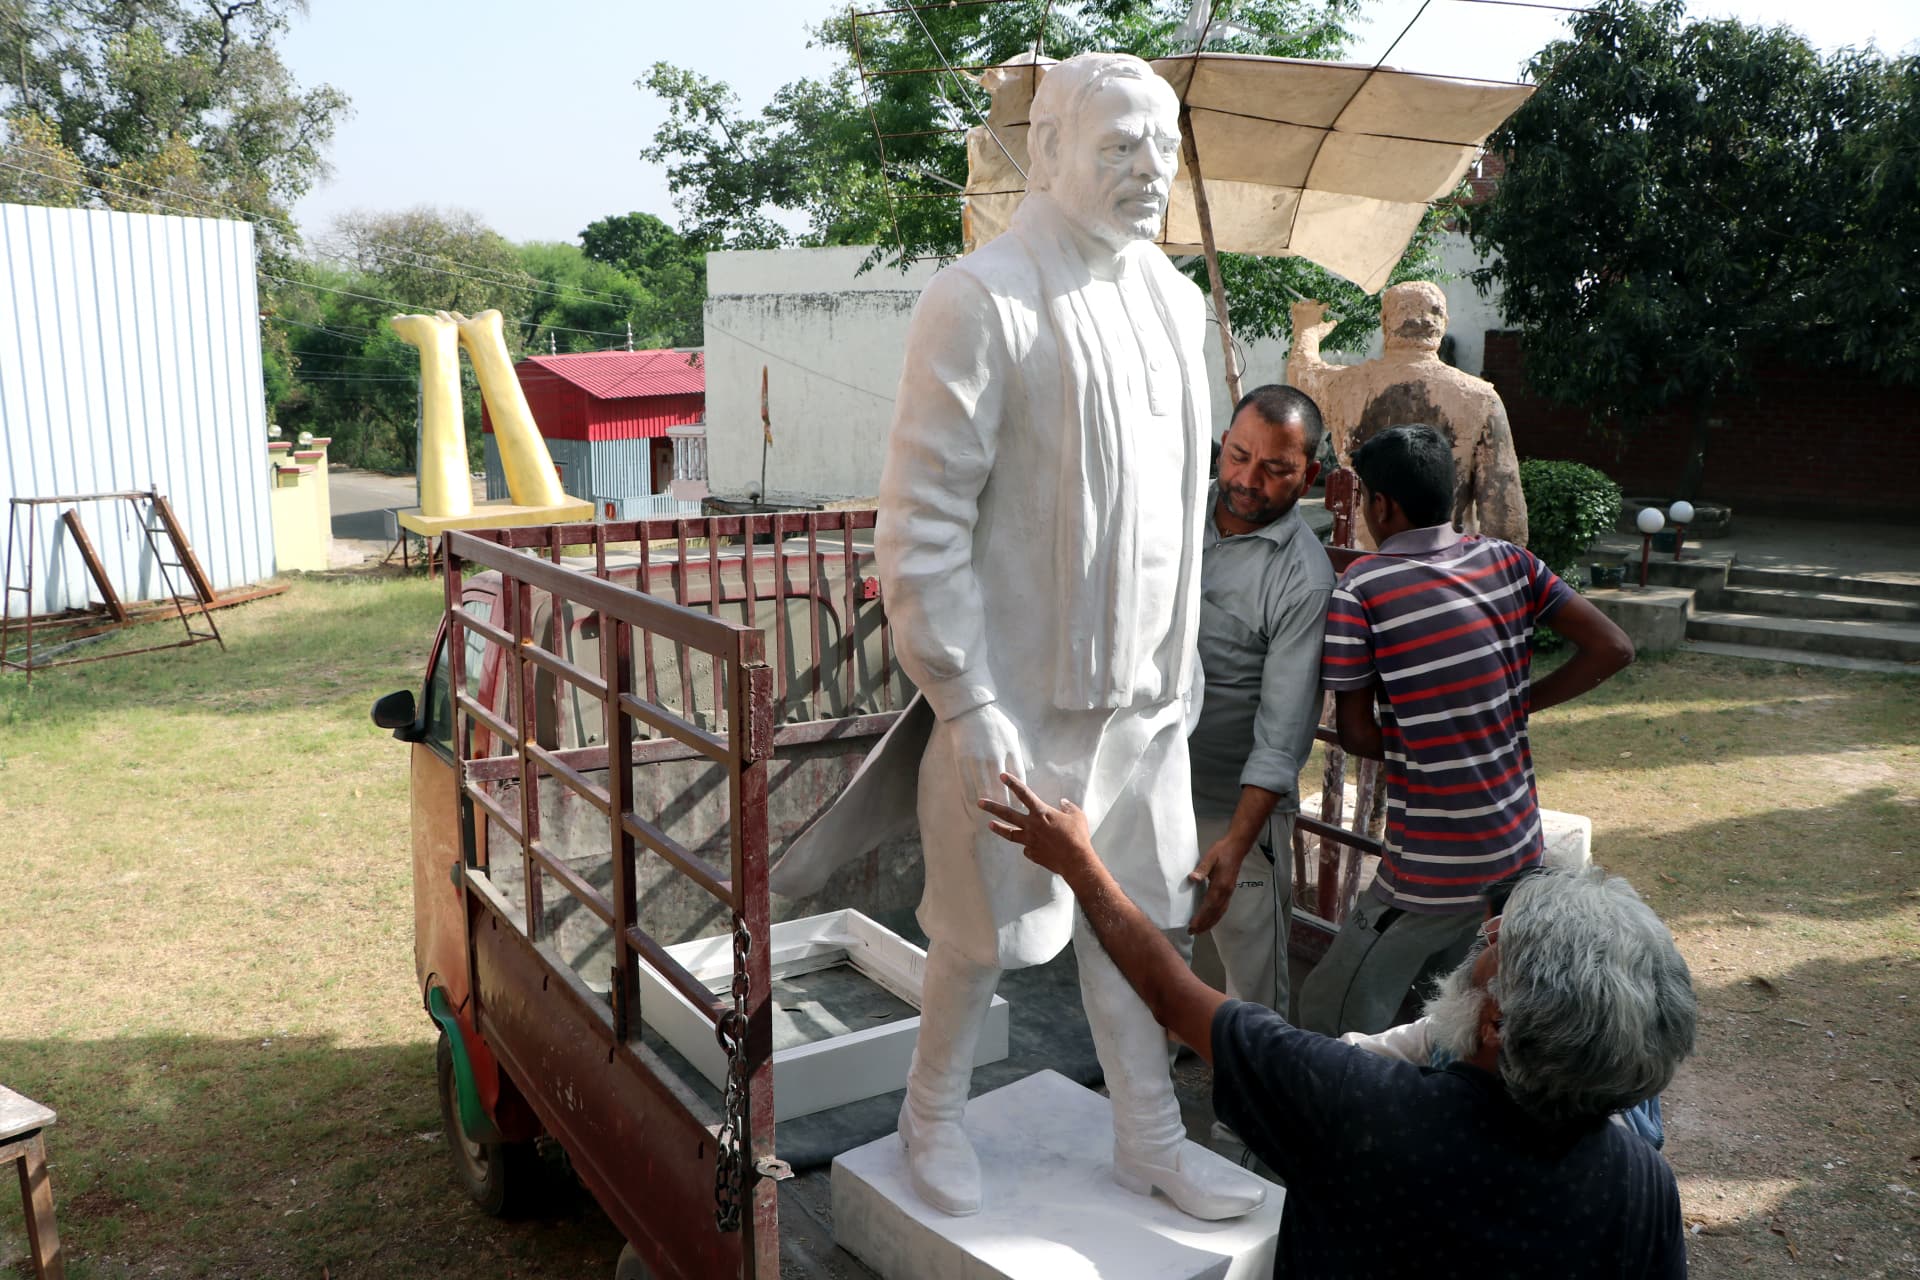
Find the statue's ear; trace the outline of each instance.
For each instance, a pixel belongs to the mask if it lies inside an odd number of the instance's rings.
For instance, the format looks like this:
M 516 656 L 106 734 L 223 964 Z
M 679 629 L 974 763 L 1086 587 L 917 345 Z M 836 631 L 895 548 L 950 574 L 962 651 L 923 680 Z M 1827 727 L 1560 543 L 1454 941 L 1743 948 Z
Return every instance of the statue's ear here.
M 1029 135 L 1028 189 L 1033 190 L 1044 189 L 1057 162 L 1059 146 L 1059 131 L 1056 123 L 1049 121 L 1032 125 Z M 1041 178 L 1041 182 L 1034 183 L 1036 170 Z

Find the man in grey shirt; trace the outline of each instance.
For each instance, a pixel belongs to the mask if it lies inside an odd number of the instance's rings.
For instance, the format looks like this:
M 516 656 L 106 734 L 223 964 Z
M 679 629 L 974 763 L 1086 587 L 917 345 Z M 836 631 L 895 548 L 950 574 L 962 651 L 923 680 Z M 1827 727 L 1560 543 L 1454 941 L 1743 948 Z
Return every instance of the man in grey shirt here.
M 1289 980 L 1287 954 L 1291 909 L 1291 827 L 1299 810 L 1298 777 L 1311 749 L 1321 707 L 1320 664 L 1328 603 L 1336 579 L 1325 550 L 1296 507 L 1316 477 L 1323 422 L 1311 398 L 1292 388 L 1270 384 L 1248 393 L 1237 405 L 1222 443 L 1217 482 L 1209 494 L 1202 543 L 1202 602 L 1198 644 L 1205 680 L 1204 708 L 1189 741 L 1195 813 L 1202 858 L 1191 878 L 1205 889 L 1190 926 L 1194 935 L 1212 931 L 1230 995 L 1288 1013 Z

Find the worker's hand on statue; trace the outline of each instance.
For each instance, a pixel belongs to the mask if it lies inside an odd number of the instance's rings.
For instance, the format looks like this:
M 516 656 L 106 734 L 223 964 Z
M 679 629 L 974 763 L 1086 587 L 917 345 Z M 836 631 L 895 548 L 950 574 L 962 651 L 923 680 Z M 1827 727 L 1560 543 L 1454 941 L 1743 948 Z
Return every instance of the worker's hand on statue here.
M 1230 834 L 1214 843 L 1204 854 L 1195 871 L 1189 874 L 1189 880 L 1204 890 L 1189 926 L 1190 934 L 1198 935 L 1207 932 L 1222 918 L 1228 906 L 1244 860 L 1251 847 L 1251 842 L 1243 842 Z
M 1026 769 L 1018 729 L 996 704 L 987 703 L 969 709 L 949 722 L 956 764 L 959 769 L 963 795 L 985 796 L 1004 801 L 1008 795 L 998 780 L 1002 774 L 1024 775 Z
M 1016 802 L 1011 806 L 983 795 L 978 803 L 991 817 L 990 827 L 997 835 L 1022 847 L 1029 860 L 1062 877 L 1095 859 L 1086 814 L 1069 800 L 1062 799 L 1058 808 L 1043 802 L 1017 775 L 1009 772 L 999 778 Z

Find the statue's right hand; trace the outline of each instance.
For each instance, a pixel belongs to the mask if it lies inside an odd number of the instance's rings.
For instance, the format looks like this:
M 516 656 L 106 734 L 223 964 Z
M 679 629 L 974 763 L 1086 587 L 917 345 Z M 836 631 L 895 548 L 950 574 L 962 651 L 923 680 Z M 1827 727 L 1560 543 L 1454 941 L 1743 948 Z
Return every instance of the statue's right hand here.
M 1009 794 L 999 778 L 1003 772 L 1024 778 L 1027 767 L 1017 728 L 995 703 L 987 703 L 970 709 L 948 722 L 962 791 L 970 808 L 982 797 L 1006 804 Z
M 1325 304 L 1317 300 L 1303 299 L 1292 304 L 1289 313 L 1295 338 L 1329 331 L 1336 326 L 1327 321 Z

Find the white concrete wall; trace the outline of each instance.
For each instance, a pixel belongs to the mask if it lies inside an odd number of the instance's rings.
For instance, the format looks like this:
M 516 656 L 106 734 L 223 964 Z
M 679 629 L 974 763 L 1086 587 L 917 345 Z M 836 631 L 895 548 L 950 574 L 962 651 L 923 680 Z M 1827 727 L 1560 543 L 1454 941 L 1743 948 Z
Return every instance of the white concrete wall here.
M 865 498 L 875 494 L 903 356 L 907 323 L 918 294 L 937 268 L 934 262 L 917 263 L 906 275 L 884 265 L 857 274 L 868 248 L 832 248 L 710 253 L 705 323 L 709 481 L 714 494 L 738 497 L 760 482 L 762 436 L 759 417 L 760 373 L 767 366 L 774 447 L 767 453 L 767 491 L 774 501 L 812 501 Z M 1282 378 L 1286 345 L 1265 341 L 1242 346 L 1247 363 L 1243 388 Z M 1210 326 L 1207 354 L 1216 438 L 1224 428 L 1229 409 L 1216 330 Z

